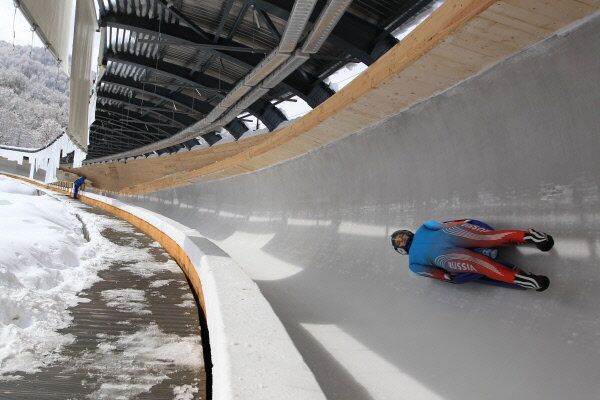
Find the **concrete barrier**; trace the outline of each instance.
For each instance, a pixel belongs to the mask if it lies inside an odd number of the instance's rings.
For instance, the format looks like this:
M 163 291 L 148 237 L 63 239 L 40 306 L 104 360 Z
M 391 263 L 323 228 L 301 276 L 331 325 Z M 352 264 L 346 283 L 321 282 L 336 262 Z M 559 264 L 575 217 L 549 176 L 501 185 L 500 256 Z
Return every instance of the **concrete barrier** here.
M 180 223 L 148 210 L 89 192 L 80 192 L 84 201 L 91 199 L 94 205 L 103 207 L 99 203 L 110 206 L 109 211 L 134 224 L 160 242 L 182 267 L 195 288 L 205 313 L 208 325 L 213 366 L 213 399 L 324 399 L 323 395 L 316 381 L 270 306 L 261 293 L 258 287 L 227 254 L 204 236 Z M 156 232 L 123 214 L 134 216 L 154 228 Z

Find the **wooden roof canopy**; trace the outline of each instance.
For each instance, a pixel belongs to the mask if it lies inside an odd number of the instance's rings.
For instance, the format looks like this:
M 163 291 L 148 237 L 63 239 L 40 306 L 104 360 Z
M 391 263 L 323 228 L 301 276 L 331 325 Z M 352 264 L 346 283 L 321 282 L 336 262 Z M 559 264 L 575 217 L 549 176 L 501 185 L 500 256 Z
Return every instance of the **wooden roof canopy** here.
M 96 83 L 97 97 L 95 120 L 91 126 L 88 161 L 138 148 L 169 138 L 206 117 L 224 97 L 278 46 L 294 7 L 294 0 L 97 0 L 100 12 L 99 24 L 102 30 L 101 57 L 104 70 Z M 253 115 L 271 131 L 287 119 L 275 105 L 298 95 L 313 109 L 335 93 L 323 80 L 349 62 L 361 62 L 370 65 L 398 42 L 390 33 L 424 9 L 433 0 L 353 0 L 347 8 L 319 50 L 283 80 L 242 111 L 242 119 L 235 118 L 223 126 L 236 140 L 248 130 L 243 121 L 244 115 Z M 205 141 L 210 147 L 222 139 L 215 130 L 185 142 L 157 150 L 158 153 L 177 151 L 184 147 L 190 148 Z M 306 25 L 307 31 L 331 1 L 317 0 Z M 306 40 L 307 32 L 303 32 L 302 40 Z

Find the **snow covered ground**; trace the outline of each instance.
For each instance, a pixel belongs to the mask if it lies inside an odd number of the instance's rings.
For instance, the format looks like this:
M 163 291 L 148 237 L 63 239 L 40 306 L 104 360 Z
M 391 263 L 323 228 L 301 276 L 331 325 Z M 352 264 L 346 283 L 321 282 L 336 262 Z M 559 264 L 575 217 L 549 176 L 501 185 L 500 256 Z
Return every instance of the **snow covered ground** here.
M 59 329 L 68 326 L 71 319 L 67 308 L 75 305 L 82 300 L 77 293 L 97 281 L 97 271 L 105 265 L 101 263 L 102 241 L 96 233 L 89 243 L 84 238 L 81 222 L 76 218 L 74 210 L 67 204 L 16 180 L 0 176 L 0 245 L 0 379 L 10 378 L 12 373 L 19 371 L 31 373 L 59 359 L 59 349 L 74 340 L 72 336 L 55 333 Z
M 99 344 L 94 351 L 85 352 L 79 359 L 75 360 L 72 366 L 73 371 L 82 369 L 87 371 L 90 377 L 99 378 L 95 385 L 96 389 L 89 397 L 93 399 L 130 399 L 142 393 L 150 391 L 152 387 L 168 379 L 169 369 L 186 369 L 198 371 L 202 364 L 197 355 L 201 353 L 199 341 L 199 337 L 188 337 L 182 338 L 177 335 L 164 333 L 155 323 L 151 323 L 133 333 L 121 335 L 117 337 L 102 337 L 105 341 Z M 173 399 L 184 400 L 191 400 L 195 398 L 199 388 L 195 385 L 172 386 L 173 394 Z M 89 386 L 91 382 L 85 382 L 84 385 Z M 166 363 L 172 368 L 165 368 Z
M 156 262 L 148 248 L 139 245 L 137 234 L 129 224 L 89 212 L 79 203 L 62 199 L 51 192 L 44 192 L 26 184 L 0 175 L 0 316 L 0 381 L 23 379 L 23 373 L 36 373 L 46 367 L 65 360 L 60 350 L 75 341 L 74 335 L 59 333 L 60 329 L 68 327 L 73 319 L 68 309 L 80 303 L 91 301 L 80 293 L 100 280 L 98 273 L 116 261 L 124 262 L 135 276 L 150 277 L 165 270 L 181 273 L 174 261 Z M 95 398 L 127 398 L 146 391 L 167 378 L 172 368 L 198 370 L 202 367 L 202 351 L 199 335 L 186 337 L 165 333 L 152 321 L 147 326 L 141 325 L 134 332 L 116 337 L 103 337 L 97 348 L 68 363 L 75 369 L 86 369 L 99 377 Z M 149 294 L 137 289 L 102 290 L 101 296 L 107 306 L 118 312 L 148 316 L 151 312 L 144 301 Z M 189 385 L 173 387 L 173 397 L 179 399 L 193 399 L 199 388 Z M 108 227 L 117 232 L 129 232 L 127 242 L 115 244 L 100 233 Z M 188 295 L 181 296 L 181 307 L 195 306 Z M 132 368 L 111 372 L 110 366 L 115 364 L 128 365 Z M 170 283 L 171 280 L 157 280 L 154 291 Z M 82 221 L 87 228 L 89 241 L 84 237 Z

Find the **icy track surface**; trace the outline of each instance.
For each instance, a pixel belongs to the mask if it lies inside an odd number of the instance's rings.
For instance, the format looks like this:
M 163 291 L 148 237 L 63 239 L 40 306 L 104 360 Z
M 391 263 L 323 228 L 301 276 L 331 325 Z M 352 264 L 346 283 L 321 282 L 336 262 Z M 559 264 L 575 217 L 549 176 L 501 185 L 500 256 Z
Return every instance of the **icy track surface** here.
M 600 399 L 600 114 L 600 14 L 579 27 L 537 45 L 450 90 L 355 135 L 288 162 L 255 173 L 121 199 L 156 211 L 195 229 L 221 246 L 254 278 L 286 328 L 329 399 L 350 400 L 413 400 Z M 546 254 L 529 247 L 505 249 L 499 257 L 533 272 L 549 276 L 551 283 L 547 292 L 519 291 L 476 284 L 452 285 L 417 276 L 409 271 L 406 258 L 393 252 L 388 235 L 399 228 L 415 228 L 428 219 L 446 220 L 465 217 L 481 219 L 500 229 L 536 227 L 555 236 L 557 246 Z

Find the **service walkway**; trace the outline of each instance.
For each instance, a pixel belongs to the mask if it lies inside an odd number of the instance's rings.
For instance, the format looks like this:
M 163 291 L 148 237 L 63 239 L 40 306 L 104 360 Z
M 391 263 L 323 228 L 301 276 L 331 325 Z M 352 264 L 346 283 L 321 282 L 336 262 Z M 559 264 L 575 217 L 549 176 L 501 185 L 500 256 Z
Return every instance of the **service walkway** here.
M 0 399 L 205 399 L 205 375 L 202 363 L 198 310 L 185 277 L 177 265 L 159 245 L 132 226 L 101 211 L 58 195 L 62 201 L 70 201 L 83 212 L 101 215 L 106 223 L 99 233 L 114 245 L 114 252 L 129 255 L 120 262 L 114 262 L 98 274 L 103 279 L 79 295 L 89 300 L 81 303 L 71 309 L 73 320 L 71 326 L 58 333 L 74 335 L 75 341 L 61 350 L 59 361 L 35 374 L 25 374 L 19 380 L 0 381 Z

